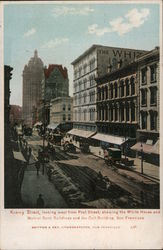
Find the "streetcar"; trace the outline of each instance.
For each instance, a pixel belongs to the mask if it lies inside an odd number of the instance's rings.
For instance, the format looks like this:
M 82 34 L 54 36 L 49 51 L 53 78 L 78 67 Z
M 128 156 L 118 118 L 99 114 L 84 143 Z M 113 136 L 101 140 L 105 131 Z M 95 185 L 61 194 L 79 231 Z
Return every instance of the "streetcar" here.
M 107 151 L 105 149 L 104 158 L 105 162 L 112 165 L 112 164 L 116 164 L 116 162 L 120 162 L 121 160 L 121 150 L 116 148 L 108 148 Z

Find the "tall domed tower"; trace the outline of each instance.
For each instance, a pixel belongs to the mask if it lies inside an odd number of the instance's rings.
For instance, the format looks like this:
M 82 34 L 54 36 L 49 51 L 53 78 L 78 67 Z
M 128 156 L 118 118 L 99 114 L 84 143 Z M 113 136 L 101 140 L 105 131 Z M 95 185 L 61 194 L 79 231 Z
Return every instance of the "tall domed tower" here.
M 32 125 L 32 118 L 34 110 L 36 110 L 39 105 L 41 97 L 41 91 L 42 91 L 41 87 L 41 83 L 44 78 L 44 66 L 42 60 L 38 57 L 38 53 L 36 49 L 34 52 L 34 57 L 32 57 L 29 61 L 27 65 L 25 65 L 22 76 L 23 76 L 23 107 L 22 111 L 23 119 L 25 124 Z

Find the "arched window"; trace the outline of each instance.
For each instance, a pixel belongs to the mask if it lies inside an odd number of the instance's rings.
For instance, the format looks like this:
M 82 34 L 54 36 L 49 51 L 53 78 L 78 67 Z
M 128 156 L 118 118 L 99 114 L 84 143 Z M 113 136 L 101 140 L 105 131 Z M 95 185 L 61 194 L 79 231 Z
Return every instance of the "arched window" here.
M 110 109 L 111 115 L 111 121 L 113 121 L 113 109 L 112 105 Z
M 135 103 L 131 103 L 131 121 L 135 121 Z
M 141 112 L 141 129 L 147 129 L 147 112 Z
M 113 96 L 113 84 L 111 84 L 110 87 L 110 97 L 112 100 Z
M 66 116 L 67 115 L 63 114 L 63 121 L 66 121 Z
M 134 95 L 135 93 L 135 79 L 132 77 L 130 81 L 131 87 L 131 95 Z
M 87 101 L 87 95 L 86 91 L 83 95 L 83 102 L 86 103 Z
M 125 80 L 126 88 L 126 96 L 129 96 L 129 80 L 127 79 Z
M 147 89 L 141 89 L 141 104 L 142 106 L 146 106 L 147 104 Z
M 102 88 L 102 100 L 104 100 L 104 88 Z
M 121 81 L 120 84 L 120 89 L 121 97 L 125 96 L 124 95 L 124 81 Z
M 115 97 L 116 99 L 118 94 L 117 87 L 118 89 L 117 84 L 117 83 L 116 81 L 114 86 L 115 90 Z
M 117 110 L 118 112 L 117 105 L 117 104 L 115 104 L 115 121 L 119 120 L 118 119 L 118 113 Z
M 107 100 L 108 98 L 108 88 L 109 87 L 105 86 L 105 96 Z
M 126 121 L 129 121 L 129 103 L 126 103 Z
M 98 101 L 102 100 L 101 99 L 101 88 L 99 88 L 97 89 Z
M 124 105 L 122 103 L 121 108 L 121 121 L 124 121 Z
M 157 130 L 157 113 L 153 111 L 151 111 L 150 114 L 150 130 Z
M 86 121 L 87 117 L 87 111 L 88 110 L 84 109 L 84 121 Z

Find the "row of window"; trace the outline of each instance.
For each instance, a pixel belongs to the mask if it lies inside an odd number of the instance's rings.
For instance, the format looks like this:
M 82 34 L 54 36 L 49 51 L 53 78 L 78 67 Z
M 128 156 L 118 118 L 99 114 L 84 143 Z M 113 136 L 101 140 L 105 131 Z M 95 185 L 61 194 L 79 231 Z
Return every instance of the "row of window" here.
M 127 78 L 125 81 L 120 81 L 120 83 L 119 87 L 117 82 L 113 83 L 115 84 L 110 84 L 109 86 L 101 87 L 103 88 L 98 88 L 98 101 L 104 100 L 109 98 L 110 99 L 121 97 L 133 95 L 135 95 L 135 79 L 131 77 L 130 82 Z
M 84 103 L 91 102 L 89 103 L 95 102 L 96 97 L 95 90 L 94 91 L 90 91 L 88 95 L 86 92 L 82 95 L 83 94 L 76 95 L 74 98 L 74 104 L 77 105 L 86 104 Z
M 91 75 L 87 78 L 84 78 L 84 79 L 74 83 L 74 91 L 76 94 L 76 92 L 84 90 L 90 87 L 95 85 L 96 83 L 95 79 L 95 75 L 93 75 L 95 74 Z
M 150 130 L 157 130 L 157 112 L 150 112 L 150 114 L 149 114 L 146 112 L 141 112 L 141 129 L 147 129 L 147 124 L 148 116 L 150 116 Z
M 151 89 L 150 87 L 150 94 L 149 92 L 150 96 L 150 104 L 151 106 L 156 105 L 157 105 L 157 89 L 156 87 L 152 87 Z M 147 106 L 148 96 L 147 92 L 149 91 L 146 89 L 141 89 L 141 106 Z
M 74 71 L 74 79 L 75 79 L 82 76 L 83 75 L 95 69 L 96 65 L 95 61 L 96 62 L 95 58 L 92 58 L 88 63 L 88 64 L 86 63 L 82 66 L 81 66 L 77 69 Z
M 70 121 L 71 121 L 71 114 L 68 114 L 67 116 L 67 120 Z M 63 121 L 66 121 L 66 114 L 63 114 Z
M 75 109 L 74 116 L 74 120 L 77 121 L 87 121 L 87 120 L 91 121 L 95 121 L 95 115 L 96 113 L 95 108 L 90 108 L 89 111 L 87 109 L 81 110 L 82 109 L 76 110 Z
M 68 104 L 67 109 L 69 112 L 71 109 L 71 104 Z M 63 109 L 62 107 L 63 111 L 66 111 L 66 104 L 63 104 Z
M 150 82 L 155 82 L 157 79 L 157 66 L 158 65 L 154 64 L 148 67 L 146 67 L 141 70 L 141 82 L 142 84 L 146 84 L 147 82 L 147 76 L 149 71 L 149 78 Z
M 108 108 L 109 107 L 104 108 L 104 107 L 99 108 L 97 114 L 97 120 L 102 121 L 127 121 L 125 122 L 131 121 L 135 121 L 136 117 L 136 112 L 135 103 L 131 103 L 130 107 L 128 103 L 125 105 L 121 104 L 119 108 L 117 104 L 115 104 L 115 105 Z

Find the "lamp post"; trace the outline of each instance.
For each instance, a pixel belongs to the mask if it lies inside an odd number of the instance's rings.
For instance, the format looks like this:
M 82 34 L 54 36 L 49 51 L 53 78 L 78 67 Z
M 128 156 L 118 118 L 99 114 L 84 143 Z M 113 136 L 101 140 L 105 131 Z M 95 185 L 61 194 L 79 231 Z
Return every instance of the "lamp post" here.
M 141 141 L 141 174 L 143 174 L 143 145 Z
M 42 173 L 44 176 L 44 169 L 45 165 L 44 167 L 45 155 L 45 125 L 46 127 L 45 121 L 46 117 L 45 116 L 45 100 L 42 100 L 43 106 L 43 151 L 42 164 L 43 164 L 42 167 Z

